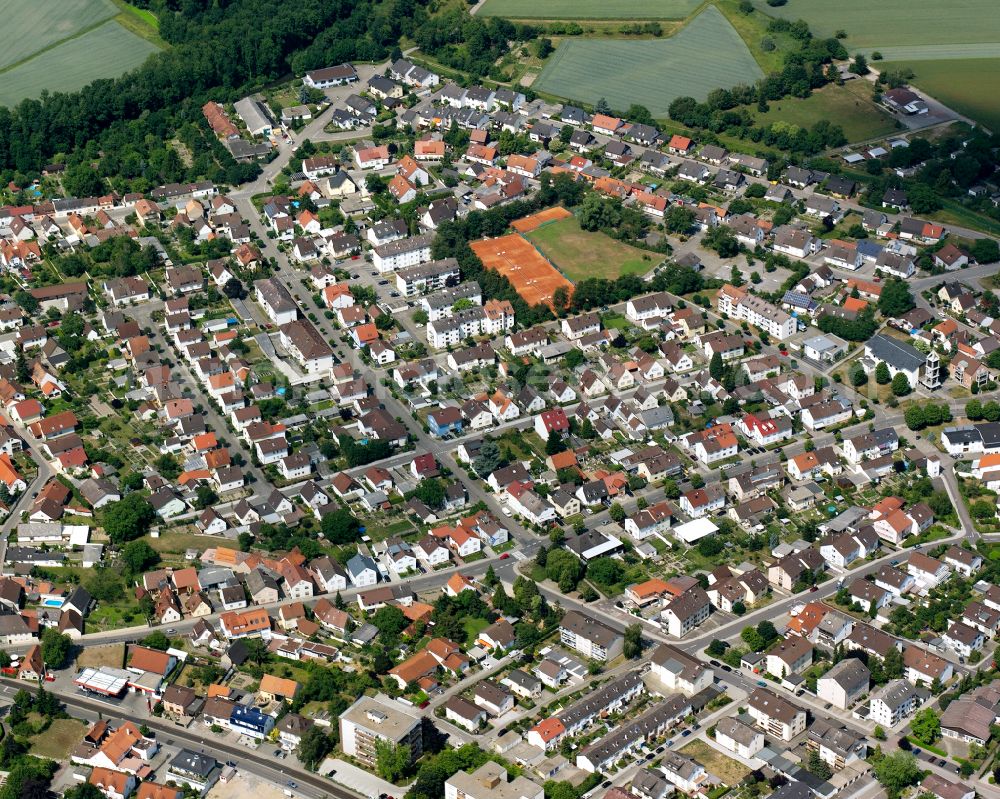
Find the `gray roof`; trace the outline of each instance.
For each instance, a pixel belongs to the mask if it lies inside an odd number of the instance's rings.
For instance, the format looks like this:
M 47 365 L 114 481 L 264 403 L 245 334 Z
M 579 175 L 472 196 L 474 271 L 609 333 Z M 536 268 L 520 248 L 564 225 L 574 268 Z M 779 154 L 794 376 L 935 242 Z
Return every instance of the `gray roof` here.
M 594 618 L 583 614 L 577 611 L 569 611 L 564 616 L 561 622 L 561 627 L 571 631 L 575 634 L 606 648 L 613 644 L 617 639 L 621 638 L 621 634 Z
M 559 713 L 558 717 L 567 729 L 572 728 L 585 719 L 594 717 L 634 690 L 642 681 L 642 677 L 639 671 L 631 671 L 622 677 L 603 686 L 596 691 L 588 695 L 564 711 Z
M 760 732 L 751 726 L 734 717 L 725 717 L 718 722 L 717 727 L 717 732 L 743 745 L 749 745 Z
M 898 340 L 882 334 L 875 334 L 866 344 L 873 357 L 898 369 L 912 370 L 917 369 L 925 363 L 926 357 L 913 347 Z
M 869 684 L 870 671 L 858 658 L 845 658 L 830 669 L 821 679 L 833 680 L 844 689 L 847 694 L 851 695 L 867 689 Z
M 249 130 L 252 132 L 260 128 L 270 127 L 271 123 L 263 106 L 260 102 L 250 97 L 246 97 L 234 103 L 234 110 L 244 122 Z
M 361 575 L 367 568 L 378 574 L 378 571 L 374 561 L 371 558 L 358 553 L 347 562 L 346 567 L 352 579 Z
M 879 699 L 889 707 L 893 711 L 905 703 L 915 694 L 923 690 L 912 685 L 907 681 L 902 679 L 898 679 L 890 682 L 883 686 L 872 694 L 871 700 Z M 925 695 L 927 691 L 922 691 Z
M 181 749 L 177 756 L 170 763 L 171 770 L 196 775 L 205 778 L 219 765 L 215 758 L 186 749 Z

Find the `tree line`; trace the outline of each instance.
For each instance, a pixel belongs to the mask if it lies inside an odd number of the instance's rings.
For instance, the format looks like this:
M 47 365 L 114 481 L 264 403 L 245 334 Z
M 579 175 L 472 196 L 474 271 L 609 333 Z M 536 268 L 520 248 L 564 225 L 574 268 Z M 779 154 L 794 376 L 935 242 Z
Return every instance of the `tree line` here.
M 842 128 L 824 119 L 806 130 L 780 122 L 765 126 L 754 125 L 754 119 L 745 107 L 755 104 L 761 113 L 768 111 L 768 103 L 790 97 L 804 98 L 838 77 L 833 59 L 846 59 L 848 54 L 842 42 L 836 38 L 815 39 L 805 22 L 774 19 L 769 23 L 768 32 L 788 35 L 796 41 L 798 46 L 785 54 L 783 68 L 778 71 L 770 73 L 753 85 L 739 85 L 731 89 L 717 89 L 710 92 L 703 103 L 690 96 L 676 98 L 667 109 L 670 118 L 692 128 L 720 133 L 724 132 L 791 152 L 814 155 L 826 149 L 843 145 L 847 141 Z
M 139 4 L 158 15 L 160 35 L 172 46 L 150 57 L 142 66 L 119 77 L 97 80 L 77 92 L 44 92 L 38 99 L 26 99 L 13 108 L 0 108 L 0 169 L 33 176 L 58 153 L 68 153 L 68 164 L 100 159 L 134 172 L 150 169 L 154 158 L 174 178 L 178 164 L 166 153 L 165 145 L 181 125 L 201 120 L 201 106 L 208 100 L 226 102 L 289 74 L 348 60 L 378 60 L 388 56 L 401 35 L 409 35 L 426 15 L 423 0 L 231 0 L 225 3 L 208 0 L 142 0 Z

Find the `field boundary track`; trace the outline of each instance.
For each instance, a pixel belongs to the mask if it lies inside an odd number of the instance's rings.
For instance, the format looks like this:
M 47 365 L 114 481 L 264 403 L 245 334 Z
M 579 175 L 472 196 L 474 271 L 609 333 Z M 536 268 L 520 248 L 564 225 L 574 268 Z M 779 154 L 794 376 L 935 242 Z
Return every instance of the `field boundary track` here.
M 803 19 L 808 23 L 814 35 L 821 37 L 834 36 L 839 29 L 846 33 L 845 46 L 852 53 L 864 48 L 884 50 L 890 47 L 961 45 L 969 43 L 1000 43 L 1000 14 L 995 0 L 881 0 L 795 0 L 782 6 L 772 7 L 763 0 L 753 0 L 757 9 L 766 15 L 790 20 Z
M 656 118 L 667 118 L 670 103 L 678 97 L 689 95 L 703 101 L 712 90 L 731 87 L 743 83 L 751 84 L 765 75 L 740 34 L 716 6 L 709 5 L 670 37 L 638 40 L 571 38 L 562 40 L 533 84 L 536 90 L 553 96 L 592 104 L 603 97 L 614 108 L 624 109 L 634 102 L 642 102 Z M 707 52 L 714 54 L 711 59 L 704 58 Z
M 114 21 L 115 13 L 110 16 L 89 25 L 76 31 L 68 36 L 53 42 L 27 56 L 0 68 L 0 75 L 31 62 L 40 56 L 56 48 L 81 37 L 101 27 L 110 21 Z
M 896 46 L 863 48 L 857 50 L 869 57 L 876 51 L 881 53 L 884 61 L 962 60 L 1000 58 L 1000 42 L 985 42 L 981 43 L 931 45 Z
M 0 29 L 0 69 L 9 68 L 22 62 L 45 50 L 114 18 L 117 12 L 113 0 L 0 0 L 0 7 L 3 11 L 4 24 Z
M 500 16 L 510 19 L 526 19 L 560 21 L 619 22 L 653 21 L 657 20 L 674 21 L 685 19 L 697 9 L 704 0 L 546 0 L 542 3 L 535 0 L 485 0 L 475 13 L 481 16 Z
M 97 79 L 115 77 L 141 65 L 150 55 L 159 51 L 154 43 L 132 32 L 112 18 L 83 34 L 71 37 L 54 47 L 45 49 L 27 61 L 2 73 L 0 81 L 0 105 L 12 106 L 27 98 L 38 97 L 43 90 L 72 92 Z M 109 61 L 107 53 L 114 53 L 114 59 Z

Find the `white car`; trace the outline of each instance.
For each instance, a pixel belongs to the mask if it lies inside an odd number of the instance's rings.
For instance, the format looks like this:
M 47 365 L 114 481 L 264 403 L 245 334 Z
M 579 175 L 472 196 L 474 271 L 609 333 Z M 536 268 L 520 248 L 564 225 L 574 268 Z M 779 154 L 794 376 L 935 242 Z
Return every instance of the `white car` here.
M 506 506 L 502 506 L 501 510 L 503 514 L 504 515 L 508 517 L 512 516 L 512 512 L 510 508 Z

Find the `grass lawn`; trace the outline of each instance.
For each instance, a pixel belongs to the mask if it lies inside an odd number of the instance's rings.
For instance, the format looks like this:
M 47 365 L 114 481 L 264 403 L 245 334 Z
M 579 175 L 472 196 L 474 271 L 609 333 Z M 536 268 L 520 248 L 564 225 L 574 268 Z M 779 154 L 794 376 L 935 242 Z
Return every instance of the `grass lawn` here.
M 610 312 L 603 315 L 601 319 L 603 326 L 607 329 L 615 328 L 616 329 L 624 329 L 629 327 L 632 325 L 625 316 L 616 312 Z
M 562 41 L 533 85 L 535 89 L 561 97 L 592 103 L 604 97 L 613 109 L 625 110 L 633 102 L 642 102 L 656 118 L 666 118 L 669 104 L 678 97 L 690 95 L 701 101 L 714 89 L 745 83 L 752 83 L 763 76 L 763 72 L 739 34 L 715 6 L 709 6 L 674 36 L 667 38 L 632 41 L 621 40 L 569 39 Z M 712 53 L 712 59 L 704 59 L 704 53 Z
M 525 235 L 558 269 L 574 282 L 593 277 L 614 279 L 623 274 L 645 273 L 655 266 L 660 257 L 611 238 L 602 233 L 583 231 L 574 217 L 546 224 Z
M 463 626 L 466 633 L 466 644 L 470 645 L 475 642 L 480 632 L 490 625 L 486 619 L 467 617 L 463 620 Z
M 877 63 L 878 68 L 894 71 L 900 69 L 910 69 L 915 73 L 912 83 L 961 113 L 984 124 L 994 130 L 1000 129 L 1000 58 L 967 58 L 948 60 L 905 60 Z M 994 12 L 991 16 L 996 20 L 1000 15 Z
M 70 753 L 82 740 L 88 726 L 76 719 L 55 719 L 46 731 L 31 738 L 30 753 L 36 756 L 63 762 L 67 761 Z
M 0 85 L 0 104 L 13 105 L 25 98 L 36 97 L 45 89 L 72 92 L 99 78 L 112 78 L 141 65 L 147 57 L 158 50 L 155 45 L 112 20 L 60 42 L 30 58 L 14 64 L 2 74 Z
M 1000 223 L 984 214 L 961 205 L 957 200 L 945 197 L 942 201 L 944 207 L 930 216 L 935 220 L 947 224 L 956 225 L 978 230 L 994 236 L 1000 235 Z
M 95 610 L 87 617 L 87 632 L 103 631 L 142 624 L 145 620 L 139 611 L 138 602 L 130 601 L 128 595 L 123 598 L 123 602 L 118 604 L 112 604 L 105 602 L 100 602 Z
M 198 549 L 199 553 L 208 548 L 213 548 L 219 546 L 225 546 L 236 547 L 236 541 L 217 536 L 208 536 L 191 533 L 185 533 L 169 531 L 156 538 L 147 536 L 143 540 L 147 541 L 156 551 L 162 554 L 184 554 L 188 548 Z
M 908 537 L 902 542 L 902 546 L 907 548 L 927 543 L 946 538 L 952 535 L 952 532 L 939 525 L 934 525 L 918 535 Z
M 732 786 L 740 782 L 746 775 L 750 773 L 750 769 L 743 764 L 719 752 L 703 740 L 696 740 L 681 749 L 682 753 L 702 764 L 706 770 L 720 779 L 726 784 Z
M 403 519 L 384 526 L 367 524 L 364 531 L 374 540 L 382 540 L 394 535 L 402 535 L 408 533 L 413 532 L 414 528 L 413 524 L 409 520 Z
M 132 5 L 122 0 L 112 0 L 121 12 L 114 18 L 121 26 L 160 48 L 165 48 L 169 45 L 159 35 L 159 20 L 153 12 Z
M 94 647 L 88 647 L 81 650 L 76 662 L 78 668 L 90 667 L 95 668 L 106 666 L 113 668 L 123 668 L 125 653 L 125 643 L 111 644 Z
M 780 71 L 784 64 L 784 56 L 787 51 L 797 49 L 799 44 L 787 33 L 768 32 L 767 27 L 771 19 L 761 14 L 746 14 L 739 10 L 738 0 L 716 0 L 716 5 L 736 30 L 761 68 L 767 73 Z M 777 45 L 774 49 L 765 51 L 760 44 L 767 37 Z
M 850 52 L 860 47 L 880 48 L 895 45 L 933 45 L 1000 42 L 1000 19 L 995 0 L 963 0 L 959 2 L 945 3 L 940 0 L 840 0 L 834 3 L 827 0 L 794 0 L 783 6 L 772 8 L 763 0 L 755 0 L 755 5 L 767 14 L 793 20 L 804 19 L 817 37 L 832 37 L 839 29 L 848 33 L 844 44 Z
M 889 135 L 897 130 L 895 120 L 871 100 L 871 84 L 861 80 L 846 82 L 843 86 L 830 85 L 813 92 L 811 96 L 803 99 L 789 98 L 771 103 L 768 113 L 756 115 L 759 122 L 764 125 L 781 121 L 804 128 L 809 128 L 820 120 L 827 119 L 842 127 L 848 141 L 859 141 Z
M 636 19 L 683 19 L 700 5 L 700 0 L 549 0 L 543 4 L 530 0 L 487 0 L 477 13 L 481 16 L 500 16 L 518 19 L 613 19 L 617 20 Z

